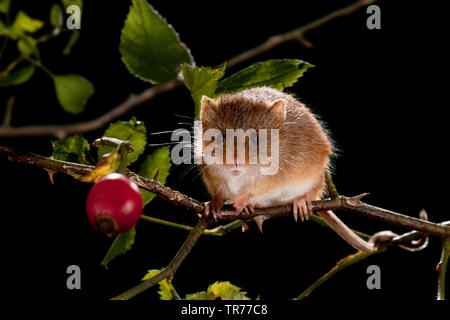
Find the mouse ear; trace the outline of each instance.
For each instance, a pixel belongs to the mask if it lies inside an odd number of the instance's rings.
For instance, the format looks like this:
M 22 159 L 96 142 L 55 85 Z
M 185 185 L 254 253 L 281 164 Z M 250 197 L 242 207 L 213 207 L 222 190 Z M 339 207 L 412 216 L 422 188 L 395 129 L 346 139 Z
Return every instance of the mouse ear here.
M 204 95 L 203 95 L 201 99 L 201 111 L 200 118 L 203 119 L 207 117 L 217 106 L 217 105 L 216 101 Z
M 279 99 L 270 104 L 269 109 L 270 107 L 270 112 L 274 115 L 283 119 L 287 118 L 286 117 L 286 108 L 285 103 L 283 100 Z

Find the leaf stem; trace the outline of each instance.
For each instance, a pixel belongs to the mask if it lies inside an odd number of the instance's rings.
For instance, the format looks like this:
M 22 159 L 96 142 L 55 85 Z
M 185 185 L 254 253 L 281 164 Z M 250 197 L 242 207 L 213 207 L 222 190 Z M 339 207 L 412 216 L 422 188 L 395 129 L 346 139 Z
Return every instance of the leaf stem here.
M 205 229 L 203 234 L 207 235 L 222 236 L 226 234 L 232 230 L 238 228 L 241 224 L 240 220 L 236 220 L 226 225 L 221 225 L 215 228 L 211 229 Z M 141 219 L 147 221 L 159 224 L 176 228 L 189 231 L 193 229 L 194 227 L 165 220 L 145 215 L 141 215 Z
M 2 126 L 5 127 L 9 127 L 11 122 L 13 107 L 14 109 L 15 97 L 16 96 L 10 96 L 10 97 L 7 102 L 6 106 L 6 110 Z
M 40 60 L 36 60 L 32 58 L 28 57 L 24 57 L 25 60 L 28 61 L 43 71 L 52 78 L 55 76 L 51 71 L 42 64 Z

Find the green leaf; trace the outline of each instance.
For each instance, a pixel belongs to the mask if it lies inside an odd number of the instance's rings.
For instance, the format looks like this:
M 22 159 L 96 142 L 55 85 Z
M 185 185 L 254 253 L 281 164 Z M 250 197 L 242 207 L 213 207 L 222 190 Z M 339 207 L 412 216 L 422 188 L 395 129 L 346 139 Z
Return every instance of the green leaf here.
M 6 28 L 6 27 L 3 22 L 3 21 L 0 20 L 0 37 L 2 34 L 3 36 Z
M 145 125 L 141 122 L 136 121 L 134 118 L 128 122 L 122 122 L 120 121 L 110 125 L 110 127 L 105 131 L 104 136 L 109 137 L 115 138 L 126 141 L 129 141 L 134 151 L 127 154 L 127 165 L 129 165 L 138 159 L 139 156 L 144 152 L 146 144 L 146 130 Z M 105 146 L 98 149 L 98 156 L 100 160 L 104 154 L 111 152 L 114 148 Z
M 9 10 L 11 2 L 11 0 L 0 0 L 0 12 L 3 12 L 1 13 L 7 14 Z
M 63 16 L 61 7 L 57 4 L 53 4 L 50 11 L 50 21 L 51 25 L 55 28 L 59 28 L 62 26 L 63 20 Z
M 120 48 L 122 59 L 129 71 L 136 76 L 152 83 L 161 83 L 176 78 L 180 70 L 180 65 L 184 63 L 192 64 L 193 60 L 189 50 L 180 41 L 177 33 L 155 9 L 144 0 L 133 0 L 130 10 L 121 33 Z
M 281 90 L 294 84 L 303 73 L 309 68 L 314 66 L 301 60 L 287 59 L 274 59 L 263 62 L 257 63 L 245 69 L 240 71 L 221 81 L 219 83 L 216 93 L 234 93 L 246 89 L 254 87 L 267 86 L 280 90 Z
M 63 5 L 65 9 L 69 6 L 72 5 L 76 5 L 82 9 L 83 5 L 83 1 L 81 0 L 62 0 Z
M 26 35 L 22 35 L 18 41 L 17 44 L 18 49 L 22 55 L 26 57 L 30 57 L 32 55 L 36 56 L 39 59 L 40 55 L 35 39 L 31 37 Z
M 220 69 L 213 69 L 209 67 L 201 67 L 201 68 L 190 66 L 186 64 L 182 64 L 182 71 L 185 85 L 190 91 L 195 104 L 195 118 L 198 119 L 200 114 L 200 110 L 201 106 L 200 101 L 203 95 L 213 98 L 215 97 L 215 92 L 217 88 L 219 80 L 224 76 L 225 72 L 225 65 Z
M 108 269 L 108 264 L 119 255 L 124 254 L 131 249 L 132 245 L 134 244 L 136 231 L 134 227 L 127 232 L 117 235 L 114 241 L 105 256 L 101 263 L 101 265 Z
M 72 30 L 71 33 L 68 43 L 66 45 L 63 50 L 63 54 L 65 55 L 69 55 L 71 52 L 72 48 L 78 40 L 80 35 L 79 31 L 77 30 Z
M 33 75 L 35 71 L 35 67 L 33 65 L 29 65 L 7 74 L 3 77 L 0 74 L 0 87 L 5 86 L 9 86 L 21 84 L 29 80 Z
M 160 297 L 161 300 L 172 300 L 174 299 L 174 295 L 172 294 L 176 291 L 173 285 L 166 280 L 168 279 L 164 279 L 158 283 L 159 285 L 159 289 L 158 293 Z M 144 281 L 150 279 L 162 271 L 160 270 L 148 270 L 148 273 L 140 280 Z
M 207 292 L 207 293 L 212 294 L 215 298 L 219 297 L 223 300 L 251 300 L 246 296 L 246 292 L 242 292 L 240 288 L 230 283 L 231 282 L 225 281 L 227 282 L 216 282 L 209 286 Z
M 149 179 L 153 179 L 158 169 L 158 180 L 163 186 L 166 182 L 166 179 L 169 174 L 169 171 L 171 166 L 171 162 L 170 149 L 167 147 L 157 148 L 151 155 L 149 155 L 146 159 L 140 168 L 139 175 Z M 142 195 L 143 201 L 144 206 L 148 204 L 155 196 L 154 194 L 146 190 L 140 189 Z
M 200 291 L 200 292 L 189 294 L 186 295 L 184 299 L 185 300 L 213 300 L 213 298 L 209 295 L 208 295 L 206 291 Z
M 223 300 L 250 300 L 250 298 L 246 296 L 246 292 L 241 291 L 241 288 L 234 285 L 227 281 L 225 282 L 215 282 L 209 286 L 206 292 L 204 291 L 192 294 L 186 295 L 185 300 L 215 300 L 219 298 Z
M 53 141 L 53 159 L 59 160 L 79 163 L 84 164 L 92 164 L 89 153 L 90 149 L 90 143 L 82 136 L 78 134 L 67 137 L 64 141 Z
M 75 114 L 77 114 L 83 111 L 88 100 L 94 92 L 94 88 L 92 84 L 86 79 L 78 75 L 69 74 L 67 75 L 63 75 L 53 76 L 55 91 L 59 102 L 65 111 Z
M 11 32 L 17 34 L 22 34 L 25 32 L 29 33 L 33 33 L 40 29 L 44 24 L 44 22 L 30 17 L 25 13 L 23 11 L 19 11 L 15 18 L 15 19 L 10 29 Z

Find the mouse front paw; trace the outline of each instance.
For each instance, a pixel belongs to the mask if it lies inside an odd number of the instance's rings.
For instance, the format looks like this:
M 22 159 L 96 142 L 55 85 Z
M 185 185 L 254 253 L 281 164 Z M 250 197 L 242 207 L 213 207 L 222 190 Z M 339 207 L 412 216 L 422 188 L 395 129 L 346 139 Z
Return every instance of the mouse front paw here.
M 249 198 L 250 200 L 250 195 L 246 194 L 241 194 L 236 197 L 232 200 L 228 200 L 224 203 L 226 204 L 230 204 L 234 207 L 235 211 L 235 214 L 238 215 L 243 212 L 247 213 L 247 214 L 255 212 L 254 211 L 254 206 L 249 204 L 248 205 Z
M 293 213 L 293 214 L 295 221 L 298 221 L 298 216 L 300 216 L 301 221 L 308 220 L 311 215 L 313 214 L 311 200 L 309 196 L 308 195 L 304 195 L 300 197 L 299 197 L 294 200 L 292 205 Z
M 211 213 L 216 221 L 222 216 L 222 215 L 221 211 L 223 206 L 223 198 L 219 195 L 215 195 L 212 200 L 209 201 L 205 203 L 205 216 L 209 216 Z

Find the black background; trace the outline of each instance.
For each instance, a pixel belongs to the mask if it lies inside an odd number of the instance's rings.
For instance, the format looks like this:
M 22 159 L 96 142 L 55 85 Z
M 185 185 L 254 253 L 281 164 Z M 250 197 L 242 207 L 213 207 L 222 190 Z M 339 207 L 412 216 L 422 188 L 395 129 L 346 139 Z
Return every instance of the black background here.
M 296 94 L 326 123 L 340 151 L 334 161 L 334 179 L 339 191 L 347 196 L 369 191 L 368 203 L 414 216 L 424 207 L 433 222 L 448 220 L 448 212 L 439 204 L 447 199 L 448 191 L 443 185 L 447 174 L 447 122 L 448 50 L 445 45 L 448 36 L 445 12 L 439 8 L 439 2 L 378 1 L 382 15 L 382 30 L 367 30 L 365 8 L 349 16 L 339 18 L 305 35 L 315 46 L 308 49 L 295 42 L 285 44 L 227 71 L 229 75 L 255 62 L 273 58 L 293 58 L 305 60 L 315 65 L 288 91 Z M 131 251 L 110 263 L 108 271 L 99 264 L 112 241 L 96 233 L 85 218 L 84 201 L 91 186 L 61 174 L 56 175 L 53 187 L 45 171 L 28 165 L 13 163 L 2 157 L 0 161 L 2 231 L 1 236 L 3 289 L 13 299 L 26 298 L 68 302 L 80 299 L 104 301 L 137 284 L 147 270 L 164 267 L 176 253 L 187 232 L 142 221 L 137 226 L 136 241 Z M 312 223 L 294 223 L 293 219 L 284 218 L 266 222 L 263 236 L 253 224 L 247 233 L 236 231 L 224 237 L 203 236 L 177 273 L 173 283 L 181 295 L 204 290 L 214 281 L 230 281 L 247 291 L 249 297 L 284 301 L 295 297 L 342 258 L 355 251 L 331 231 Z M 17 96 L 12 122 L 16 126 L 36 124 L 78 122 L 99 116 L 128 97 L 147 88 L 148 84 L 130 75 L 122 61 L 118 50 L 120 34 L 130 1 L 85 1 L 79 41 L 69 57 L 61 54 L 68 34 L 40 46 L 43 64 L 57 74 L 74 73 L 83 75 L 93 83 L 96 91 L 83 114 L 75 116 L 67 114 L 57 104 L 50 78 L 38 70 L 29 83 L 12 88 L 1 88 L 0 105 L 4 106 L 10 94 Z M 150 1 L 174 27 L 191 50 L 197 65 L 216 65 L 266 40 L 268 36 L 286 32 L 353 2 L 350 1 L 279 1 L 272 3 L 233 1 L 199 3 L 199 2 Z M 441 240 L 433 237 L 425 251 L 412 253 L 397 249 L 365 260 L 337 274 L 305 299 L 312 304 L 336 300 L 367 302 L 377 299 L 385 301 L 411 300 L 434 301 L 437 289 L 437 275 L 435 268 L 441 253 Z M 189 120 L 176 115 L 193 116 L 193 104 L 187 89 L 183 87 L 146 102 L 119 119 L 128 120 L 133 115 L 144 121 L 149 133 L 189 126 Z M 187 167 L 173 167 L 167 185 L 205 202 L 209 197 L 195 170 L 185 174 Z M 157 198 L 144 210 L 145 214 L 193 225 L 196 216 Z M 1 138 L 2 145 L 46 155 L 51 154 L 51 137 Z M 369 233 L 387 229 L 401 233 L 405 230 L 342 211 L 339 216 L 351 227 Z M 47 21 L 52 1 L 14 1 L 11 12 L 21 9 L 33 17 Z M 72 264 L 80 265 L 82 273 L 82 289 L 70 291 L 66 287 L 66 267 Z M 381 290 L 368 290 L 366 269 L 371 263 L 381 267 Z M 157 289 L 151 289 L 137 297 L 136 301 L 158 300 Z M 15 54 L 14 44 L 9 43 L 1 63 L 3 69 Z M 170 136 L 151 136 L 149 143 L 169 142 Z M 91 141 L 103 134 L 103 128 L 85 135 Z

